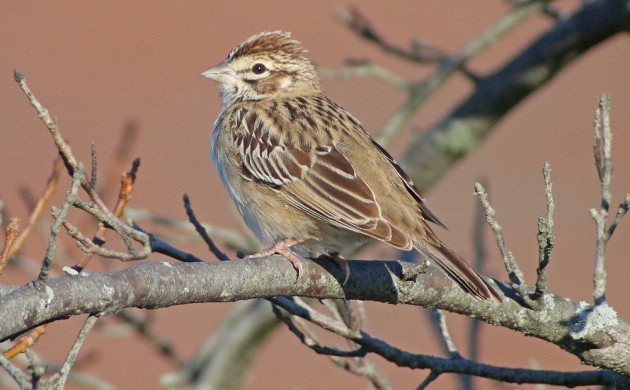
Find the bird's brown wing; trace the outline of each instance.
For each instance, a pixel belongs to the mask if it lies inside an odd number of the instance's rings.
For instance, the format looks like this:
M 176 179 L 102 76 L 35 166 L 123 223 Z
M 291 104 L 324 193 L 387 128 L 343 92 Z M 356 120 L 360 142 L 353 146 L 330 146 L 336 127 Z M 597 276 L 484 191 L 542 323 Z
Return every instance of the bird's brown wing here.
M 370 236 L 401 249 L 409 250 L 413 245 L 410 238 L 392 225 L 382 217 L 381 209 L 372 190 L 356 173 L 352 165 L 335 146 L 334 142 L 311 144 L 288 139 L 262 111 L 249 110 L 240 117 L 239 131 L 235 131 L 234 142 L 242 161 L 242 173 L 245 179 L 261 182 L 276 188 L 301 210 L 325 222 Z
M 404 171 L 391 155 L 380 145 L 376 141 L 372 139 L 371 142 L 388 161 L 395 170 L 403 183 L 404 183 L 407 190 L 417 203 L 421 213 L 425 220 L 431 221 L 441 227 L 447 228 L 427 206 L 424 199 L 411 179 Z

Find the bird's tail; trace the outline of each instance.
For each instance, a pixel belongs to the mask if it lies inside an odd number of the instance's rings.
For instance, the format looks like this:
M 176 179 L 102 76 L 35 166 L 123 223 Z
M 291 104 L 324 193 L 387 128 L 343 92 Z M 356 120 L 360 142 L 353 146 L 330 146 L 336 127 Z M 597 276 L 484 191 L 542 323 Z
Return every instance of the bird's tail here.
M 455 282 L 467 293 L 481 299 L 495 299 L 502 302 L 503 298 L 485 281 L 475 272 L 473 268 L 456 253 L 448 247 L 440 240 L 434 236 L 432 242 L 428 242 L 423 240 L 422 245 L 416 245 L 416 248 L 423 254 L 433 261 Z

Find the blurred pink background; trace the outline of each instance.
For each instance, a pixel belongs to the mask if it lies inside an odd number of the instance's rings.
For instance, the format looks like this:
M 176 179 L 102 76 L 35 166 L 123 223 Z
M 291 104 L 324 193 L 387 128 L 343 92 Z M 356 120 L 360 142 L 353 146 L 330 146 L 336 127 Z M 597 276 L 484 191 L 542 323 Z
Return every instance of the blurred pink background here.
M 131 118 L 141 123 L 140 137 L 133 154 L 143 159 L 131 206 L 144 208 L 161 215 L 185 219 L 180 196 L 188 192 L 199 218 L 215 224 L 241 229 L 240 221 L 230 212 L 229 200 L 208 157 L 210 127 L 221 109 L 216 86 L 198 75 L 203 69 L 222 60 L 233 47 L 251 35 L 264 30 L 287 29 L 309 49 L 311 59 L 319 65 L 338 68 L 349 58 L 371 59 L 410 80 L 419 80 L 431 73 L 432 67 L 415 65 L 387 56 L 346 29 L 331 16 L 334 9 L 352 4 L 344 1 L 204 2 L 112 2 L 76 1 L 31 3 L 5 0 L 0 3 L 0 195 L 10 216 L 18 216 L 25 224 L 29 214 L 17 190 L 25 184 L 38 196 L 43 190 L 55 153 L 51 138 L 13 79 L 13 67 L 22 70 L 37 97 L 58 119 L 62 132 L 82 161 L 89 161 L 89 142 L 96 141 L 101 172 L 105 172 L 124 125 Z M 587 53 L 505 117 L 482 147 L 463 160 L 427 194 L 429 207 L 451 228 L 440 235 L 465 257 L 473 257 L 471 230 L 476 199 L 472 195 L 475 180 L 488 180 L 491 200 L 504 229 L 506 241 L 531 284 L 534 280 L 537 257 L 536 220 L 545 210 L 540 170 L 545 160 L 552 165 L 556 204 L 555 233 L 556 241 L 549 277 L 549 290 L 572 299 L 591 301 L 595 228 L 587 209 L 599 206 L 599 190 L 592 154 L 592 120 L 597 100 L 603 92 L 612 93 L 615 169 L 612 186 L 614 207 L 630 187 L 630 86 L 628 76 L 630 53 L 627 36 L 618 35 Z M 453 53 L 508 10 L 506 3 L 498 0 L 467 2 L 448 0 L 392 3 L 369 1 L 359 3 L 359 8 L 390 41 L 405 47 L 415 37 Z M 255 361 L 247 388 L 313 389 L 326 387 L 366 388 L 366 381 L 336 368 L 331 362 L 307 349 L 283 327 L 275 332 Z M 81 353 L 96 352 L 93 360 L 81 369 L 123 388 L 158 388 L 160 377 L 176 368 L 139 338 L 112 338 L 94 331 Z M 578 359 L 552 345 L 505 329 L 482 325 L 481 361 L 513 367 L 539 366 L 546 369 L 582 370 Z M 368 331 L 399 347 L 416 353 L 441 354 L 420 308 L 369 303 Z M 324 80 L 328 95 L 359 117 L 368 130 L 376 132 L 404 100 L 404 95 L 372 79 Z M 156 331 L 173 341 L 181 357 L 190 358 L 232 304 L 200 304 L 159 310 L 156 314 Z M 630 222 L 626 217 L 608 246 L 608 301 L 626 321 L 630 316 L 628 277 L 630 270 Z M 469 65 L 481 74 L 493 71 L 553 23 L 547 16 L 535 15 Z M 417 114 L 391 149 L 398 156 L 410 134 L 434 123 L 470 92 L 472 86 L 460 75 L 454 77 Z M 52 324 L 35 349 L 50 360 L 64 360 L 82 320 L 75 319 Z M 395 388 L 415 388 L 428 372 L 402 369 L 376 358 Z M 487 274 L 506 280 L 498 251 L 487 233 Z M 456 342 L 466 356 L 467 318 L 447 315 Z M 32 235 L 25 254 L 41 260 L 46 246 L 41 236 Z M 24 284 L 33 277 L 10 269 L 1 276 L 1 284 Z M 389 259 L 396 254 L 385 246 L 373 247 L 367 256 Z M 445 375 L 434 384 L 434 388 L 452 388 L 459 384 L 453 376 Z M 65 176 L 54 202 L 58 205 L 70 181 Z M 192 247 L 199 256 L 210 258 L 201 245 Z M 577 2 L 558 2 L 562 8 L 572 9 Z M 493 388 L 493 382 L 478 380 L 486 388 Z M 101 259 L 93 259 L 91 266 L 98 270 Z

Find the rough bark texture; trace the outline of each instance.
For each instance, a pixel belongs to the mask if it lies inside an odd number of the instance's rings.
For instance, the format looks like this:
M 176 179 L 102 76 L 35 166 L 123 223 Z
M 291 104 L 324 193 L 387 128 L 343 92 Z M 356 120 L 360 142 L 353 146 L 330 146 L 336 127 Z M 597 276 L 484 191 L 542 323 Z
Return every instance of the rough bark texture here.
M 343 280 L 342 272 L 328 261 L 309 261 L 303 278 L 295 284 L 295 271 L 284 258 L 274 256 L 255 260 L 241 260 L 226 262 L 177 264 L 163 262 L 141 264 L 121 271 L 105 273 L 87 273 L 50 280 L 43 292 L 28 284 L 0 297 L 0 342 L 45 322 L 85 313 L 97 313 L 110 314 L 127 307 L 157 308 L 190 303 L 236 301 L 246 299 L 287 295 L 317 298 L 368 300 L 396 304 L 406 304 L 439 308 L 467 315 L 495 325 L 506 327 L 553 343 L 579 357 L 584 363 L 613 370 L 624 375 L 630 375 L 630 327 L 608 306 L 595 307 L 583 302 L 577 302 L 545 292 L 542 309 L 538 310 L 528 309 L 511 288 L 499 283 L 499 289 L 506 296 L 505 303 L 477 300 L 462 292 L 439 271 L 431 270 L 418 274 L 419 266 L 409 263 L 393 261 L 350 261 L 351 277 L 344 286 L 339 282 Z

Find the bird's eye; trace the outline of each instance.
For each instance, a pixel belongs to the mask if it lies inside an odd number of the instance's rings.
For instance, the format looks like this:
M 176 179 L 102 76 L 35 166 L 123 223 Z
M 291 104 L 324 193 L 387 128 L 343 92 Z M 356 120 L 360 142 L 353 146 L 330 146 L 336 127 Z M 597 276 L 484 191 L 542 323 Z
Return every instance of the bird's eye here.
M 267 69 L 264 64 L 260 63 L 257 63 L 252 66 L 252 72 L 257 75 L 263 74 Z

